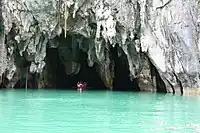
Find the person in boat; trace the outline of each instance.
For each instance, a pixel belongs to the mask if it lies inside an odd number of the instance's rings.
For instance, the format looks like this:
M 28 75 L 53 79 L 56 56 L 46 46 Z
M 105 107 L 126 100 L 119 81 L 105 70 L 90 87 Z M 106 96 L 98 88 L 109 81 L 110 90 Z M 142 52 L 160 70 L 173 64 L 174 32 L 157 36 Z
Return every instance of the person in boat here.
M 77 90 L 80 91 L 84 90 L 84 86 L 83 82 L 78 82 L 77 85 Z
M 78 91 L 82 91 L 86 89 L 87 87 L 87 83 L 85 82 L 81 82 L 83 81 L 77 83 L 77 89 Z

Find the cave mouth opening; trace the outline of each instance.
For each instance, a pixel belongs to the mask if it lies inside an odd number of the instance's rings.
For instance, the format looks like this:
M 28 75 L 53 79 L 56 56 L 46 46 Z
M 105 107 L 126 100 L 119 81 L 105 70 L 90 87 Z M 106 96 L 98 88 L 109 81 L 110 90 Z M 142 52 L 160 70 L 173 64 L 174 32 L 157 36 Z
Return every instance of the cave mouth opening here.
M 88 85 L 88 90 L 107 90 L 107 89 L 96 70 L 96 67 L 94 67 L 98 64 L 96 64 L 95 63 L 93 67 L 89 67 L 87 61 L 87 53 L 86 53 L 81 50 L 79 52 L 79 62 L 81 65 L 81 67 L 78 74 L 68 75 L 67 75 L 65 71 L 65 67 L 61 60 L 59 56 L 59 52 L 57 48 L 48 48 L 47 53 L 46 60 L 47 58 L 47 65 L 53 66 L 50 68 L 48 68 L 48 73 L 51 73 L 51 88 L 58 89 L 65 89 L 72 90 L 76 89 L 76 85 L 78 81 L 82 81 L 87 83 Z
M 148 58 L 150 66 L 151 72 L 151 77 L 155 77 L 156 87 L 158 93 L 167 93 L 167 91 L 166 86 L 159 73 L 157 69 L 153 64 L 150 59 L 151 58 Z
M 130 73 L 129 68 L 128 61 L 126 56 L 122 49 L 117 45 L 115 47 L 111 47 L 111 57 L 114 62 L 115 66 L 114 73 L 113 86 L 113 90 L 116 91 L 140 91 L 139 85 L 138 84 L 137 79 L 133 79 L 132 82 L 130 78 Z M 121 56 L 118 56 L 118 52 L 120 51 L 121 52 Z

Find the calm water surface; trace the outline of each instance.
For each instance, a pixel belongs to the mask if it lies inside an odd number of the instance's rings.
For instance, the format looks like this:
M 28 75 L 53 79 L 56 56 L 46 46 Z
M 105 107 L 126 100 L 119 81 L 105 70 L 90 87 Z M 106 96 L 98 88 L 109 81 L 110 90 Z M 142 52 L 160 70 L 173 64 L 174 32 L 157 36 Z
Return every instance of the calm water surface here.
M 27 91 L 21 90 L 0 90 L 0 133 L 156 133 L 154 132 L 163 133 L 200 133 L 200 97 L 186 96 L 174 96 L 170 94 L 165 95 L 163 94 L 143 93 L 123 92 L 97 91 L 86 91 L 81 94 L 76 91 L 38 90 L 31 90 Z

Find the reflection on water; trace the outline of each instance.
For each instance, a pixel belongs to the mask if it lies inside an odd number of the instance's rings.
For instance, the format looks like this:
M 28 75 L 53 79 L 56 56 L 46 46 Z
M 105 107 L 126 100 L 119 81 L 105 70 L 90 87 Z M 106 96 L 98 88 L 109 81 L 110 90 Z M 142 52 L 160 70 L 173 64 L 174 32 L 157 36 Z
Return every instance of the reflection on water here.
M 200 133 L 200 116 L 199 112 L 200 108 L 200 98 L 191 96 L 179 96 L 168 94 L 145 93 L 123 92 L 97 91 L 86 91 L 80 94 L 76 91 L 70 91 L 28 90 L 27 92 L 23 90 L 0 90 L 0 132 L 3 133 L 58 133 L 118 133 L 125 133 L 153 133 L 157 132 L 162 133 Z

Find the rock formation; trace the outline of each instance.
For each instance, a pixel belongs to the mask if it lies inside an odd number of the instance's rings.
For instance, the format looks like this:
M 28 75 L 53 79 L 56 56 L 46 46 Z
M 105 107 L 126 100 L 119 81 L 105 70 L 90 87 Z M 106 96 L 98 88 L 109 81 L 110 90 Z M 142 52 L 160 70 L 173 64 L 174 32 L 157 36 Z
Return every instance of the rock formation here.
M 108 88 L 113 88 L 113 84 L 115 64 L 111 55 L 113 47 L 117 47 L 118 57 L 125 56 L 129 69 L 130 75 L 130 79 L 137 84 L 141 90 L 146 90 L 162 92 L 186 92 L 189 90 L 197 90 L 200 86 L 199 67 L 200 33 L 200 5 L 199 0 L 1 0 L 1 10 L 0 61 L 0 70 L 1 82 L 6 88 L 14 87 L 17 82 L 26 78 L 33 79 L 34 75 L 38 75 L 38 87 L 50 86 L 50 77 L 52 77 L 48 70 L 54 64 L 49 64 L 47 59 L 47 49 L 57 49 L 60 58 L 65 67 L 65 73 L 68 75 L 78 74 L 81 68 L 80 59 L 80 51 L 87 53 L 87 62 L 90 67 L 95 65 L 100 77 Z

